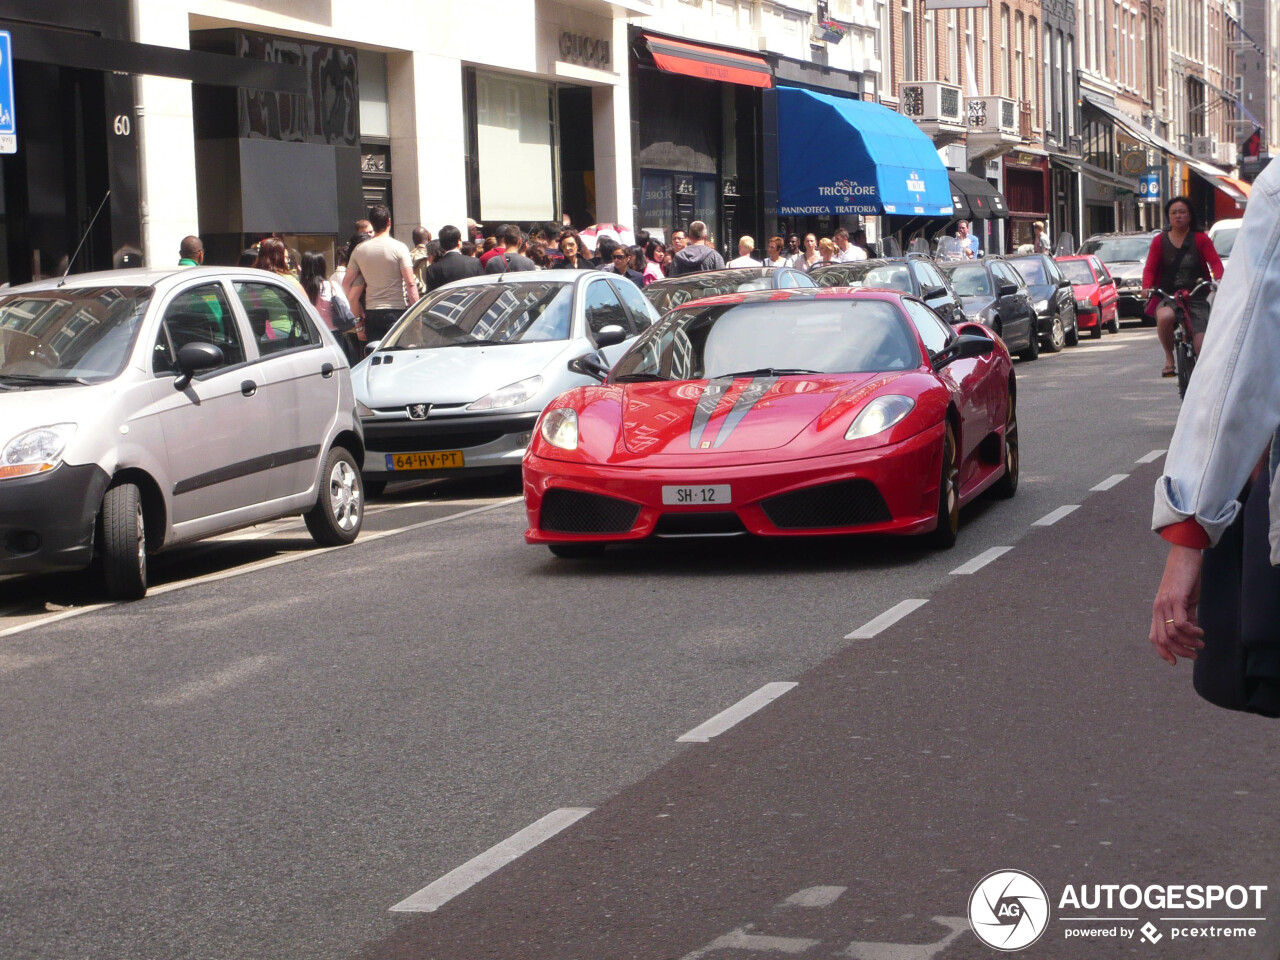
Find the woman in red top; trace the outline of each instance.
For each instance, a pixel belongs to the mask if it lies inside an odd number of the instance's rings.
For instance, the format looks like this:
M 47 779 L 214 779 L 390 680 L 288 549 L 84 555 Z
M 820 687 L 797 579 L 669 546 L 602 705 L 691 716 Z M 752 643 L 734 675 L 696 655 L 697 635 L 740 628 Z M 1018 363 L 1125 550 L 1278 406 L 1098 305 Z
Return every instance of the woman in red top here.
M 1170 199 L 1165 209 L 1168 228 L 1153 239 L 1143 272 L 1143 286 L 1148 296 L 1157 287 L 1170 294 L 1180 290 L 1191 290 L 1204 279 L 1221 279 L 1224 267 L 1208 235 L 1198 229 L 1188 198 L 1181 196 Z M 1170 377 L 1174 375 L 1173 351 L 1175 322 L 1175 310 L 1168 301 L 1148 302 L 1147 311 L 1149 315 L 1154 311 L 1159 339 L 1165 354 L 1165 364 L 1161 376 Z M 1210 310 L 1207 290 L 1201 290 L 1190 302 L 1189 319 L 1194 339 L 1194 351 L 1198 356 L 1208 322 Z

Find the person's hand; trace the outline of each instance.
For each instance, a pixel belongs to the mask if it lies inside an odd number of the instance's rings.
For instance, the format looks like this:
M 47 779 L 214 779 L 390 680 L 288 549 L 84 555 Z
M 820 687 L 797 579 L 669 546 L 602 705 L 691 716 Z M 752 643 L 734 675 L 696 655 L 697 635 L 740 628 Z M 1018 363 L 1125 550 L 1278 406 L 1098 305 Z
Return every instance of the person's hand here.
M 1197 624 L 1197 607 L 1200 597 L 1202 555 L 1200 550 L 1175 544 L 1171 546 L 1164 573 L 1154 602 L 1149 639 L 1161 658 L 1175 666 L 1179 656 L 1195 661 L 1199 650 L 1203 649 L 1203 630 Z

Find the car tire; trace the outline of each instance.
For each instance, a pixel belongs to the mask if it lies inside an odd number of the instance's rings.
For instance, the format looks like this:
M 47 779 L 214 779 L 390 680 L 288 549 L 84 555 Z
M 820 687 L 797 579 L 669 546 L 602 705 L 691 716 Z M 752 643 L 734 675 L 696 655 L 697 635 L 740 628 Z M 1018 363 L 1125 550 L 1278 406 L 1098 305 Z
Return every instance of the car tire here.
M 1063 322 L 1060 314 L 1055 313 L 1051 327 L 1043 346 L 1046 351 L 1052 353 L 1059 353 L 1066 344 L 1066 336 Z
M 559 543 L 557 544 L 548 544 L 548 548 L 554 557 L 564 559 L 591 559 L 603 555 L 606 545 L 598 543 Z
M 1108 331 L 1113 334 L 1118 334 L 1120 330 L 1119 313 L 1118 310 L 1114 312 L 1111 320 L 1107 326 Z
M 1011 390 L 1007 397 L 1006 420 L 1003 449 L 1003 457 L 1005 472 L 990 489 L 994 496 L 1001 499 L 1009 499 L 1015 495 L 1018 487 L 1020 467 L 1020 452 L 1016 411 L 1016 398 Z
M 331 448 L 324 461 L 316 505 L 304 515 L 305 525 L 313 538 L 320 546 L 339 546 L 353 542 L 359 534 L 364 518 L 364 486 L 356 461 L 350 452 L 342 447 L 336 446 Z
M 957 540 L 960 510 L 959 469 L 955 431 L 948 421 L 945 426 L 936 528 L 929 534 L 931 545 L 941 549 L 951 549 Z
M 1065 342 L 1068 347 L 1074 347 L 1079 345 L 1079 338 L 1078 314 L 1073 313 L 1072 324 L 1070 328 L 1065 334 Z
M 134 600 L 143 598 L 147 591 L 147 561 L 144 507 L 140 489 L 135 483 L 120 483 L 109 488 L 104 496 L 101 509 L 101 555 L 105 588 L 109 598 L 115 600 Z
M 1036 328 L 1036 321 L 1033 320 L 1030 333 L 1028 346 L 1019 353 L 1019 358 L 1025 361 L 1034 361 L 1038 359 L 1040 352 L 1040 343 L 1039 334 Z
M 374 499 L 382 496 L 388 484 L 388 481 L 376 480 L 372 481 L 366 480 L 363 482 L 365 499 Z
M 1094 327 L 1091 329 L 1090 334 L 1091 339 L 1097 340 L 1102 338 L 1104 330 L 1103 325 L 1100 318 L 1099 318 Z

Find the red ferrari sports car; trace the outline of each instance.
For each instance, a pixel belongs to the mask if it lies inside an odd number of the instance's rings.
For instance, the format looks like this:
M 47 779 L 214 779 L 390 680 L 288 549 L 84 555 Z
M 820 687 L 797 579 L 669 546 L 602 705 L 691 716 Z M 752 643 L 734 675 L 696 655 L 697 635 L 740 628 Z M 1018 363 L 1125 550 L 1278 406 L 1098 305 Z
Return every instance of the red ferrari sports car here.
M 1101 260 L 1094 254 L 1055 257 L 1055 260 L 1072 284 L 1077 308 L 1077 324 L 1080 331 L 1089 330 L 1093 339 L 1102 338 L 1104 328 L 1113 333 L 1119 333 L 1119 309 L 1116 283 Z
M 603 379 L 602 384 L 572 389 L 548 404 L 522 462 L 529 543 L 546 544 L 556 556 L 592 556 L 609 543 L 665 536 L 753 534 L 768 536 L 867 533 L 929 534 L 939 546 L 950 547 L 957 536 L 960 507 L 987 489 L 1011 497 L 1019 483 L 1014 371 L 1005 345 L 984 326 L 969 322 L 953 328 L 916 298 L 889 290 L 824 288 L 752 292 L 705 299 L 671 311 L 641 336 L 609 373 L 581 357 L 575 362 Z

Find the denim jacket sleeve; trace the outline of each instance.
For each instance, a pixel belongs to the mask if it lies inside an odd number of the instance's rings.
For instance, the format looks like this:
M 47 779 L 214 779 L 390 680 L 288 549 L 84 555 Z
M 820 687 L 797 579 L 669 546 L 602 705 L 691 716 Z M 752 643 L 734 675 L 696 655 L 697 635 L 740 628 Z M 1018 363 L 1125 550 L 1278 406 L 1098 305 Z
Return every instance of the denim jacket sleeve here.
M 1200 357 L 1182 405 L 1161 478 L 1157 481 L 1152 525 L 1155 530 L 1194 517 L 1215 544 L 1239 511 L 1238 495 L 1280 423 L 1280 163 L 1269 165 L 1255 182 L 1243 222 L 1215 300 Z M 1272 524 L 1272 562 L 1277 560 L 1280 524 Z

